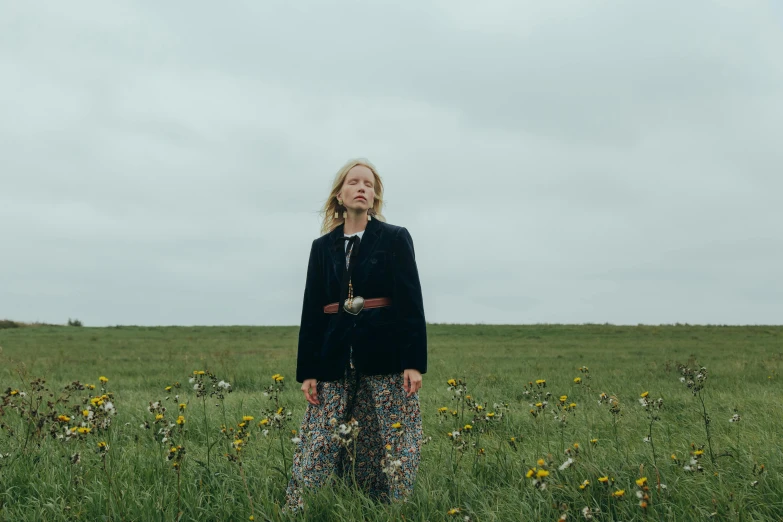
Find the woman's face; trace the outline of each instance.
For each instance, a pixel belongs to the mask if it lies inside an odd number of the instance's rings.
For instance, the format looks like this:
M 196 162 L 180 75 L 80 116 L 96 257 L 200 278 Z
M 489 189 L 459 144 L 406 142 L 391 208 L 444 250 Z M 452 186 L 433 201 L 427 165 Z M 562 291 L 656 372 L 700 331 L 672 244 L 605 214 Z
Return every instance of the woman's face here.
M 375 194 L 374 187 L 375 178 L 371 170 L 365 166 L 361 165 L 357 165 L 350 169 L 345 179 L 342 187 L 338 196 L 343 202 L 343 206 L 353 209 L 366 211 L 373 206 Z

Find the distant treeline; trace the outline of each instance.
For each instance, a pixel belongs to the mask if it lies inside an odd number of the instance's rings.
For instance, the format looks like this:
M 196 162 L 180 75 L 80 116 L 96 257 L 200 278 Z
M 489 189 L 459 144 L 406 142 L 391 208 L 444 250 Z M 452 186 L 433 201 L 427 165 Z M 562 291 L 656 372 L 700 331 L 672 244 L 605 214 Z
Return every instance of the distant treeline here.
M 20 328 L 31 327 L 39 327 L 62 326 L 62 325 L 38 322 L 29 323 L 17 321 L 6 319 L 0 319 L 0 329 Z M 69 317 L 67 324 L 69 326 L 75 326 L 79 327 L 83 326 L 82 322 L 77 319 L 70 319 Z

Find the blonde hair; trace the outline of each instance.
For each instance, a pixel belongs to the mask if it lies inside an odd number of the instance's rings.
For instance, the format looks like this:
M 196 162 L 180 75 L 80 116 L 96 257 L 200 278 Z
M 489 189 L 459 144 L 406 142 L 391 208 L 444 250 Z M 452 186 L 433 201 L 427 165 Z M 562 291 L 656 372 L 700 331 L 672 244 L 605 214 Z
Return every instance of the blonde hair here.
M 323 217 L 321 230 L 321 234 L 329 233 L 345 221 L 341 213 L 346 209 L 338 203 L 337 196 L 343 185 L 349 171 L 356 166 L 364 166 L 372 171 L 374 178 L 374 191 L 375 195 L 372 208 L 368 210 L 368 214 L 374 218 L 385 222 L 386 220 L 382 213 L 383 203 L 383 184 L 375 166 L 368 160 L 364 158 L 356 158 L 348 161 L 343 166 L 336 174 L 332 186 L 331 192 L 325 203 L 321 213 Z M 338 218 L 334 217 L 336 211 Z

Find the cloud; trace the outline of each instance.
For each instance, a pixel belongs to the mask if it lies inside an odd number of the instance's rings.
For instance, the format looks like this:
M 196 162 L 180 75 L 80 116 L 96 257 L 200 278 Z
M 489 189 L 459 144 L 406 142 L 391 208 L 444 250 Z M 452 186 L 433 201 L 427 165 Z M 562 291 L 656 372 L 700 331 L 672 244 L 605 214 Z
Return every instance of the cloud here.
M 336 171 L 348 157 L 369 156 L 385 178 L 388 221 L 407 227 L 413 235 L 430 322 L 779 323 L 783 285 L 773 272 L 783 259 L 779 233 L 782 153 L 776 139 L 783 130 L 783 68 L 778 59 L 780 9 L 723 2 L 706 5 L 559 2 L 555 4 L 450 0 L 414 3 L 344 1 L 336 3 L 239 2 L 228 5 L 136 2 L 7 6 L 0 27 L 0 158 L 0 218 L 5 228 L 0 317 L 58 322 L 77 316 L 87 324 L 298 324 L 309 243 L 319 232 L 318 214 Z

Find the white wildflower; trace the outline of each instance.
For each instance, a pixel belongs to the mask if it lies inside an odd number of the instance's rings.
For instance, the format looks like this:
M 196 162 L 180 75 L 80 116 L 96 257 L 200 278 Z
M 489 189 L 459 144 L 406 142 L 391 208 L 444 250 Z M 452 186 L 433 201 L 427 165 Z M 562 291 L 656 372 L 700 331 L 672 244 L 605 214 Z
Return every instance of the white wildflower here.
M 558 469 L 561 471 L 565 470 L 566 469 L 572 465 L 574 461 L 573 459 L 569 457 L 565 462 L 560 465 Z

